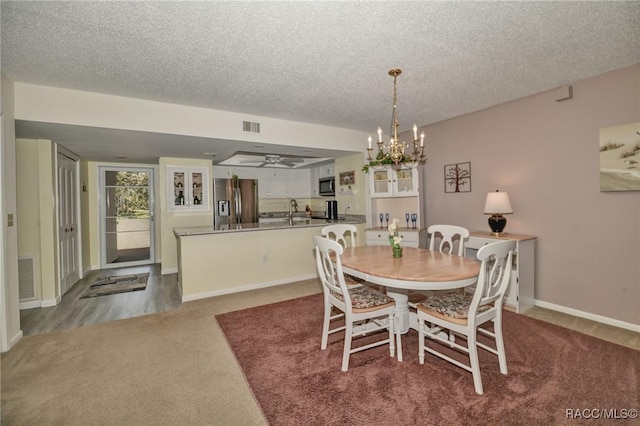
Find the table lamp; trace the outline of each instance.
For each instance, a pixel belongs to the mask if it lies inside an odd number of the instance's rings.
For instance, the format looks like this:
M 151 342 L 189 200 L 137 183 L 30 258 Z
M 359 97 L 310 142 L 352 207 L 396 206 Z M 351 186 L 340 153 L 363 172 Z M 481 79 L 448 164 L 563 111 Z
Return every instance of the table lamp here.
M 509 193 L 496 191 L 488 193 L 487 196 L 484 211 L 485 214 L 491 214 L 488 220 L 493 235 L 497 236 L 501 235 L 506 225 L 507 220 L 502 214 L 511 214 L 513 213 L 508 194 Z

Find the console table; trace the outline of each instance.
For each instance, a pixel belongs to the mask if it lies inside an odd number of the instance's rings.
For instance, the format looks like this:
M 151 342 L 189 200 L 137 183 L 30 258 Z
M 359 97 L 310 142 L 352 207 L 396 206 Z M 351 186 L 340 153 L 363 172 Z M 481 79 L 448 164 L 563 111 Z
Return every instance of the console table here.
M 505 233 L 499 236 L 496 236 L 489 232 L 477 231 L 472 231 L 465 245 L 465 256 L 468 257 L 476 258 L 477 250 L 487 244 L 502 240 L 511 240 L 516 241 L 516 251 L 513 263 L 513 271 L 509 290 L 505 298 L 505 306 L 512 308 L 516 313 L 522 313 L 534 306 L 535 270 L 535 241 L 537 237 L 533 236 Z

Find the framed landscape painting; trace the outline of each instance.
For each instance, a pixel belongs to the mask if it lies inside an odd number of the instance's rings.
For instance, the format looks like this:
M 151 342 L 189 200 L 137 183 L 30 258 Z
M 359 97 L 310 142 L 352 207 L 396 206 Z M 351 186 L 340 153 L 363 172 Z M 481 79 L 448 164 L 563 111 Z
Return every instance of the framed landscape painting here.
M 600 148 L 600 191 L 629 191 L 640 190 L 640 121 L 601 129 L 599 142 Z

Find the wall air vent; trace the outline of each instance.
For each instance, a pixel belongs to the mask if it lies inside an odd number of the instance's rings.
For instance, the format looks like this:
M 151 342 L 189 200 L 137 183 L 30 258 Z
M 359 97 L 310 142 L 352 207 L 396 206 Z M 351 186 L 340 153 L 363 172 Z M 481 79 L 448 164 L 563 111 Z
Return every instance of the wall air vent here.
M 34 300 L 36 297 L 34 274 L 34 257 L 23 257 L 18 260 L 19 293 L 19 301 L 25 301 Z
M 243 131 L 245 132 L 260 133 L 260 123 L 256 122 L 253 122 L 243 121 Z

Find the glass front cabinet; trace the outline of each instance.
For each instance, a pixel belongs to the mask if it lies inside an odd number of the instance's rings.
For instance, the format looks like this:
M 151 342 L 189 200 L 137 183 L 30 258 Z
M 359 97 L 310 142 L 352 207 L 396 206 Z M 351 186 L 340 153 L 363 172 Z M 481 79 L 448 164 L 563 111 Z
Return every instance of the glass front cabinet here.
M 418 195 L 418 169 L 414 167 L 410 168 L 401 168 L 395 169 L 389 165 L 382 168 L 371 168 L 369 173 L 370 185 L 370 196 L 374 198 L 379 197 L 410 197 Z
M 204 167 L 194 167 L 168 166 L 166 170 L 167 172 L 167 211 L 209 211 L 209 187 L 208 168 Z

